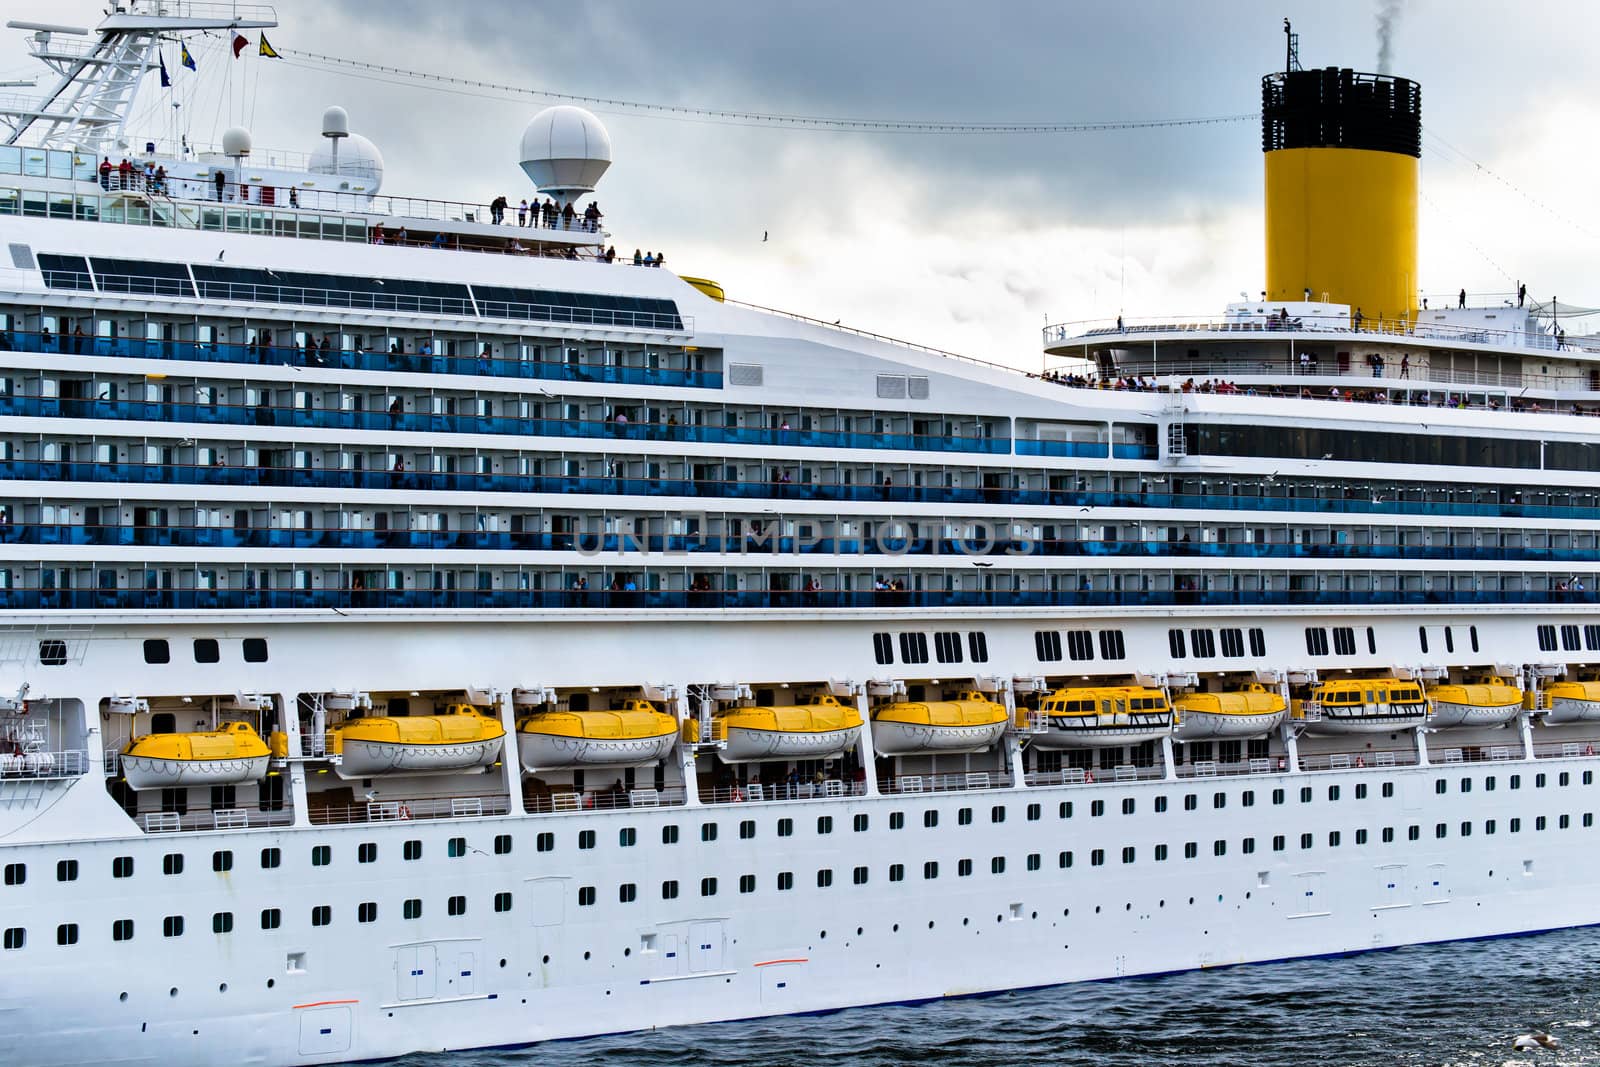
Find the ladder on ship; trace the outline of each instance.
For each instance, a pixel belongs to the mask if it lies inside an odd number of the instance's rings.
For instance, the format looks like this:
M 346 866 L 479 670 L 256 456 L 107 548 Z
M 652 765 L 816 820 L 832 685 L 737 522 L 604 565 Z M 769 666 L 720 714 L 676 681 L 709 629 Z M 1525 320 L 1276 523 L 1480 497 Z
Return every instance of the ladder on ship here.
M 1187 445 L 1185 416 L 1187 407 L 1185 396 L 1181 391 L 1175 390 L 1168 394 L 1166 406 L 1166 457 L 1173 459 L 1181 458 L 1187 455 Z

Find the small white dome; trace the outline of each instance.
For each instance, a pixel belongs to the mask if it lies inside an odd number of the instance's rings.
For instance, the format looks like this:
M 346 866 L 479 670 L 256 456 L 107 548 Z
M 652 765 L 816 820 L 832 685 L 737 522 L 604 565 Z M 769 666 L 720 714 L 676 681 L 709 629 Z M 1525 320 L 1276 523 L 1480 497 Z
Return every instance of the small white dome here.
M 520 166 L 540 190 L 572 196 L 592 191 L 611 163 L 611 143 L 606 129 L 597 117 L 585 109 L 568 104 L 546 108 L 534 117 L 523 133 L 520 148 Z
M 349 137 L 349 121 L 347 112 L 344 108 L 337 106 L 331 106 L 325 110 L 322 120 L 322 133 L 324 137 L 337 138 Z
M 222 151 L 225 156 L 234 157 L 242 157 L 250 154 L 253 142 L 249 130 L 243 127 L 230 127 L 222 134 Z
M 351 133 L 344 137 L 326 140 L 311 156 L 308 170 L 312 173 L 330 175 L 335 173 L 333 145 L 337 145 L 337 174 L 361 184 L 367 193 L 376 192 L 382 181 L 384 170 L 384 160 L 376 145 L 364 135 Z

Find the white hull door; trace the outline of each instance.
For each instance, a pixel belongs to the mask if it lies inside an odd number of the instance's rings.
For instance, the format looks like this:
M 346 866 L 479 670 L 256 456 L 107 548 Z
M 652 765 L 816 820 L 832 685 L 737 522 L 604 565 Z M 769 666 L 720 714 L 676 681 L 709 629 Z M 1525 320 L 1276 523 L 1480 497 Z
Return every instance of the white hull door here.
M 1004 721 L 992 724 L 967 726 L 943 726 L 875 721 L 872 726 L 873 748 L 882 755 L 898 755 L 935 752 L 954 753 L 967 753 L 985 750 L 993 746 L 1003 737 L 1008 726 Z
M 629 766 L 656 763 L 670 755 L 676 742 L 676 733 L 670 733 L 651 738 L 621 739 L 596 739 L 529 733 L 518 733 L 518 749 L 523 768 L 530 773 L 545 769 L 587 766 Z
M 498 738 L 453 744 L 418 745 L 345 739 L 342 746 L 342 758 L 336 769 L 341 778 L 353 779 L 393 773 L 420 774 L 457 772 L 491 766 L 499 757 L 504 739 Z
M 129 786 L 137 791 L 197 786 L 234 785 L 263 779 L 267 772 L 269 756 L 206 760 L 184 760 L 125 755 L 120 758 L 120 766 Z

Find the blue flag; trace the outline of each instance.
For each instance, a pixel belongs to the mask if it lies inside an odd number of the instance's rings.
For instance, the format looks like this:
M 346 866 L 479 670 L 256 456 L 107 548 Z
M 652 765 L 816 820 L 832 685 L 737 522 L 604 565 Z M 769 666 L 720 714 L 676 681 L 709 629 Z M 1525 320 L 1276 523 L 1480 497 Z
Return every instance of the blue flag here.
M 161 87 L 170 87 L 171 83 L 167 69 L 164 62 L 164 54 L 159 55 Z
M 187 48 L 186 43 L 180 42 L 180 60 L 182 65 L 192 70 L 197 70 L 195 62 Z

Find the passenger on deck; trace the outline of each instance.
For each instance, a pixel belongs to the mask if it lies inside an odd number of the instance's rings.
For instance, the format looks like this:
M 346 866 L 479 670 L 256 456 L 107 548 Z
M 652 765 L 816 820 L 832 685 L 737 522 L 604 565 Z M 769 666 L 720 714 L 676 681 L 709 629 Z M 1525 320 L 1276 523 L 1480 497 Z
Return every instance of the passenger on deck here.
M 653 267 L 655 264 L 655 257 L 653 252 L 646 252 L 643 261 L 643 265 L 647 267 Z
M 576 217 L 576 212 L 571 202 L 568 202 L 563 208 L 561 214 L 563 225 L 563 229 L 570 230 L 574 229 L 574 221 Z
M 643 258 L 640 250 L 636 248 L 635 252 L 633 255 L 633 264 L 637 266 L 643 264 Z
M 597 202 L 591 202 L 584 211 L 585 227 L 589 232 L 596 232 L 598 228 L 598 222 L 602 215 L 598 207 Z
M 442 249 L 448 246 L 446 236 L 442 233 L 437 233 L 430 246 L 436 249 Z
M 610 246 L 604 254 L 604 261 L 609 264 L 614 263 L 617 254 L 614 246 Z
M 104 157 L 98 169 L 100 181 L 102 188 L 108 191 L 110 190 L 110 176 L 113 169 L 108 157 Z
M 518 223 L 519 227 L 523 227 L 527 226 L 528 202 L 525 198 L 520 201 L 518 209 Z

